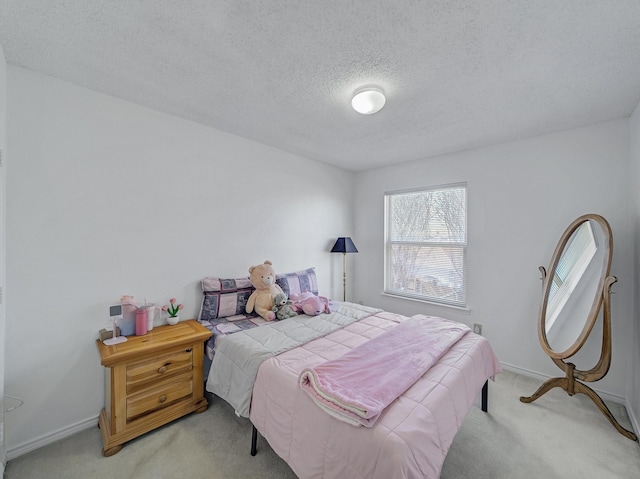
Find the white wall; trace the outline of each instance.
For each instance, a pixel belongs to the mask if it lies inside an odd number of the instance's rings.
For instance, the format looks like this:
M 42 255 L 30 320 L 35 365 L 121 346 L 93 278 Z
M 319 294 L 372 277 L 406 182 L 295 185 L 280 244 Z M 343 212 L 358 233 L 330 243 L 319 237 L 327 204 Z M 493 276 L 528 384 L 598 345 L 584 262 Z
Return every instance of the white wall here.
M 634 259 L 633 263 L 634 275 L 634 286 L 633 291 L 637 291 L 640 281 L 640 104 L 635 110 L 630 120 L 630 150 L 631 165 L 629 177 L 632 211 L 630 222 L 634 235 Z M 627 383 L 628 411 L 633 422 L 636 426 L 636 431 L 640 431 L 640 294 L 634 294 L 632 321 L 634 326 L 632 334 L 632 352 L 629 356 L 631 363 L 631 380 Z
M 610 221 L 614 236 L 614 252 L 612 272 L 620 280 L 613 288 L 613 360 L 609 375 L 593 386 L 616 400 L 623 401 L 626 384 L 630 379 L 629 359 L 632 355 L 631 334 L 632 271 L 630 259 L 632 254 L 632 232 L 628 214 L 629 121 L 625 119 L 593 126 L 510 143 L 417 161 L 398 166 L 356 174 L 356 223 L 354 239 L 361 253 L 352 256 L 354 267 L 355 297 L 371 305 L 407 314 L 425 313 L 445 316 L 468 324 L 483 323 L 483 334 L 490 339 L 500 361 L 524 372 L 544 376 L 564 376 L 543 352 L 538 342 L 537 329 L 538 313 L 541 296 L 540 265 L 547 266 L 558 240 L 570 222 L 584 213 L 599 213 Z M 458 182 L 468 182 L 468 313 L 422 303 L 383 296 L 383 192 Z M 574 358 L 578 368 L 588 369 L 594 366 L 599 356 L 601 340 L 596 329 L 583 350 Z M 534 391 L 521 391 L 528 396 Z
M 7 172 L 7 289 L 11 294 L 7 307 L 6 392 L 24 399 L 24 405 L 6 418 L 8 459 L 94 422 L 103 404 L 103 377 L 95 342 L 98 330 L 106 324 L 107 307 L 126 293 L 164 305 L 173 296 L 187 305 L 182 317 L 196 317 L 201 299 L 199 280 L 208 274 L 228 277 L 247 276 L 249 266 L 271 258 L 278 273 L 316 266 L 321 295 L 341 296 L 341 258 L 329 252 L 335 237 L 350 234 L 353 174 L 41 75 L 8 65 L 8 140 L 12 160 Z
M 6 322 L 5 291 L 6 258 L 5 249 L 5 224 L 6 186 L 5 179 L 6 149 L 5 141 L 6 135 L 5 123 L 6 105 L 6 63 L 2 46 L 0 44 L 0 150 L 2 153 L 3 163 L 0 167 L 0 287 L 2 290 L 0 301 L 0 474 L 3 474 L 6 455 L 6 451 L 4 437 L 4 386 Z

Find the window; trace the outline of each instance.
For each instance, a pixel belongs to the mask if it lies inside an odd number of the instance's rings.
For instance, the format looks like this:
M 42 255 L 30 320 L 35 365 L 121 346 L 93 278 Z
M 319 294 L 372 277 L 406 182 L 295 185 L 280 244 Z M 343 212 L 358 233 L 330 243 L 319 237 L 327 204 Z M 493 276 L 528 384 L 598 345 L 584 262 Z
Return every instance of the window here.
M 466 307 L 466 183 L 425 189 L 385 193 L 385 293 L 462 307 Z

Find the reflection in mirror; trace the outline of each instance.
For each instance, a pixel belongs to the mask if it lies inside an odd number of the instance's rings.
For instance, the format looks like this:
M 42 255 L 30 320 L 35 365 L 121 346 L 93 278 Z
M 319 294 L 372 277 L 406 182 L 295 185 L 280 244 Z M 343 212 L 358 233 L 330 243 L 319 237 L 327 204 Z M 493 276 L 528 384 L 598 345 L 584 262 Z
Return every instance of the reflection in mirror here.
M 597 297 L 597 291 L 603 272 L 603 261 L 606 251 L 604 239 L 604 231 L 596 221 L 584 221 L 571 235 L 556 267 L 551 276 L 545 321 L 545 331 L 550 348 L 557 352 L 565 351 L 578 339 L 589 317 L 589 312 L 592 306 L 593 298 Z
M 613 238 L 609 224 L 601 215 L 589 214 L 576 219 L 564 232 L 553 254 L 548 271 L 540 267 L 543 277 L 543 296 L 540 310 L 538 334 L 542 349 L 560 369 L 564 371 L 565 376 L 552 378 L 544 382 L 532 396 L 519 398 L 524 403 L 533 402 L 555 387 L 563 388 L 571 397 L 578 392 L 587 395 L 620 433 L 633 440 L 638 440 L 635 433 L 622 427 L 596 392 L 584 383 L 598 381 L 606 375 L 610 367 L 612 350 L 611 339 L 611 321 L 610 288 L 618 279 L 609 275 L 613 248 Z M 564 361 L 577 353 L 584 344 L 592 330 L 602 309 L 602 348 L 599 362 L 589 370 L 579 370 L 573 363 Z

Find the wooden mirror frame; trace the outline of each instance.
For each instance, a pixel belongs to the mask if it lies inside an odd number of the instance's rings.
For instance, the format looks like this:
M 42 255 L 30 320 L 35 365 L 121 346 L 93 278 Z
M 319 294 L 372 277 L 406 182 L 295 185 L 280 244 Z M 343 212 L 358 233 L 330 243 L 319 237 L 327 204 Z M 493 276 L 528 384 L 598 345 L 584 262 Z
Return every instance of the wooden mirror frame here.
M 600 380 L 607 374 L 611 363 L 612 346 L 611 339 L 611 308 L 610 301 L 611 287 L 618 279 L 614 276 L 609 275 L 613 250 L 613 236 L 608 222 L 601 215 L 588 214 L 580 217 L 571 223 L 562 236 L 553 254 L 548 275 L 544 267 L 538 267 L 542 274 L 544 292 L 541 305 L 538 326 L 538 337 L 543 350 L 559 368 L 565 372 L 565 377 L 552 378 L 545 381 L 533 395 L 520 397 L 520 402 L 531 403 L 555 387 L 560 387 L 572 397 L 576 392 L 587 395 L 620 433 L 632 440 L 638 441 L 637 435 L 621 426 L 597 393 L 580 381 L 593 382 Z M 562 352 L 554 351 L 547 339 L 546 326 L 547 306 L 554 273 L 569 241 L 575 231 L 586 221 L 593 221 L 599 224 L 602 229 L 604 240 L 602 247 L 606 248 L 603 255 L 601 273 L 595 296 L 581 332 L 574 342 Z M 596 365 L 587 371 L 576 369 L 575 364 L 564 361 L 578 352 L 587 340 L 598 318 L 601 307 L 603 311 L 603 323 L 601 355 Z
M 573 221 L 565 231 L 559 241 L 553 254 L 550 266 L 547 271 L 542 266 L 538 268 L 542 274 L 543 286 L 543 296 L 540 311 L 538 326 L 538 334 L 540 343 L 545 353 L 554 359 L 566 359 L 577 353 L 583 346 L 591 332 L 597 320 L 605 295 L 601 293 L 609 276 L 613 250 L 613 236 L 608 222 L 601 216 L 593 214 L 586 214 Z M 563 351 L 557 351 L 552 348 L 548 341 L 546 329 L 547 310 L 551 288 L 553 284 L 554 274 L 547 275 L 545 271 L 554 272 L 559 264 L 565 250 L 574 233 L 585 223 L 592 220 L 600 226 L 604 242 L 597 248 L 603 248 L 602 261 L 600 267 L 600 276 L 591 307 L 581 332 L 574 342 Z

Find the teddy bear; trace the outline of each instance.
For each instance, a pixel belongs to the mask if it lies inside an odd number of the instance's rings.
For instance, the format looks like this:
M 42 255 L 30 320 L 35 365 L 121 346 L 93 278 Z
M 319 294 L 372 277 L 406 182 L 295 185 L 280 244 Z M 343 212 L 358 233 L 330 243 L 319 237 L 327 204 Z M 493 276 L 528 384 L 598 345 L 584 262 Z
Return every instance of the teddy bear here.
M 302 312 L 307 315 L 314 316 L 324 313 L 330 313 L 329 302 L 327 298 L 321 296 L 317 296 L 310 292 L 305 292 L 298 294 L 292 294 L 291 298 L 293 301 L 293 308 L 295 311 Z
M 248 314 L 254 311 L 266 320 L 271 321 L 276 318 L 276 314 L 272 309 L 274 305 L 274 296 L 279 293 L 284 293 L 276 281 L 276 274 L 272 266 L 272 262 L 266 259 L 263 264 L 252 266 L 249 269 L 251 283 L 255 289 L 248 299 L 245 309 Z
M 285 293 L 277 293 L 274 298 L 274 305 L 272 310 L 276 313 L 276 319 L 279 320 L 285 319 L 290 317 L 297 316 L 297 312 L 294 311 L 291 306 L 294 303 L 288 299 Z

